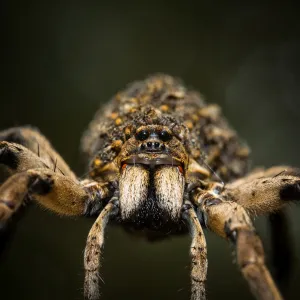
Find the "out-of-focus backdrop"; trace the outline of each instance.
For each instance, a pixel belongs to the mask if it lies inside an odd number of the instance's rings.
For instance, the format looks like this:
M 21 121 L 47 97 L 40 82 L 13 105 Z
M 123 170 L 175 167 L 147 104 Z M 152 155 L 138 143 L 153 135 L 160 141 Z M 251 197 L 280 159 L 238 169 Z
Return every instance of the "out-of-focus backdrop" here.
M 130 3 L 126 1 L 14 1 L 2 0 L 0 9 L 1 59 L 0 101 L 1 105 L 0 129 L 16 125 L 31 124 L 40 128 L 79 176 L 85 172 L 79 153 L 80 136 L 100 104 L 106 102 L 116 92 L 130 82 L 155 72 L 164 72 L 183 78 L 187 84 L 202 92 L 209 101 L 220 104 L 229 120 L 251 147 L 253 164 L 269 166 L 279 164 L 288 164 L 300 167 L 300 146 L 299 137 L 300 115 L 300 45 L 296 7 L 287 5 L 245 3 L 241 1 L 231 5 L 224 1 L 136 1 Z M 83 251 L 87 234 L 93 221 L 85 219 L 63 219 L 36 206 L 32 206 L 19 222 L 13 238 L 1 258 L 0 271 L 0 299 L 82 299 L 83 267 Z M 102 299 L 189 299 L 189 237 L 174 238 L 153 244 L 131 237 L 119 228 L 110 228 L 107 233 L 104 257 L 101 275 L 105 283 L 101 284 Z M 209 299 L 253 299 L 233 260 L 231 249 L 226 242 L 207 232 L 209 266 L 207 291 Z M 295 244 L 296 261 L 287 299 L 298 299 L 300 292 L 298 281 L 300 274 L 300 207 L 293 206 L 289 211 L 289 219 Z M 270 253 L 270 234 L 267 221 L 263 218 L 257 221 L 258 230 L 264 241 L 268 258 Z

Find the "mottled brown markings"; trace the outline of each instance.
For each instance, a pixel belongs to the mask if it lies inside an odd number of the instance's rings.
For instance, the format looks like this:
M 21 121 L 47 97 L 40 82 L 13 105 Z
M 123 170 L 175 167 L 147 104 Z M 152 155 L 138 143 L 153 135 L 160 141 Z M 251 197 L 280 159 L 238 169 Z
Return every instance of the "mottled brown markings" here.
M 168 112 L 170 108 L 169 107 L 168 105 L 162 105 L 158 108 L 163 112 Z
M 195 122 L 199 121 L 199 116 L 195 114 L 192 114 L 191 117 L 191 119 Z
M 118 115 L 118 113 L 114 112 L 112 112 L 110 116 L 110 118 L 114 120 L 117 119 Z
M 93 162 L 94 167 L 98 167 L 103 164 L 102 160 L 98 158 L 96 158 Z
M 145 179 L 141 186 L 138 175 L 133 173 L 120 185 L 119 179 L 132 167 L 121 163 L 136 152 L 138 145 L 134 136 L 136 129 L 142 126 L 148 129 L 155 126 L 169 130 L 174 137 L 163 145 L 171 157 L 181 162 L 182 171 L 175 168 L 172 176 L 165 176 L 164 183 L 157 179 L 162 205 L 175 215 L 182 203 L 175 188 L 167 188 L 167 180 L 178 182 L 177 174 L 186 183 L 185 188 L 179 188 L 196 199 L 195 206 L 205 208 L 205 212 L 198 211 L 202 221 L 221 236 L 229 238 L 236 243 L 238 258 L 242 258 L 240 265 L 245 278 L 249 281 L 254 293 L 258 299 L 279 299 L 264 264 L 261 244 L 248 220 L 248 215 L 242 211 L 238 203 L 253 215 L 269 213 L 280 209 L 290 200 L 299 199 L 299 181 L 300 171 L 286 166 L 279 166 L 267 170 L 257 169 L 244 178 L 236 179 L 247 173 L 249 150 L 228 124 L 217 105 L 207 105 L 198 93 L 185 88 L 180 81 L 166 75 L 158 74 L 139 82 L 134 83 L 114 97 L 110 103 L 100 109 L 82 140 L 82 147 L 90 162 L 90 178 L 79 182 L 74 174 L 44 136 L 35 129 L 28 127 L 17 127 L 0 132 L 0 139 L 19 144 L 9 144 L 10 150 L 17 156 L 18 164 L 10 168 L 10 176 L 0 188 L 0 221 L 7 221 L 26 198 L 34 199 L 46 207 L 60 214 L 94 216 L 108 213 L 107 209 L 103 209 L 117 188 L 122 185 L 123 196 L 121 206 L 126 212 L 123 216 L 129 216 L 131 210 L 136 209 L 135 199 L 139 203 L 148 203 L 145 195 L 150 183 L 149 167 L 142 166 L 145 171 L 136 171 Z M 204 286 L 197 283 L 202 281 L 197 273 L 202 265 L 199 253 L 206 253 L 206 247 L 191 247 L 192 261 L 192 299 L 198 299 L 204 295 Z M 202 244 L 204 237 L 199 227 L 193 235 L 193 241 Z M 212 187 L 220 177 L 226 184 L 223 190 L 216 192 Z M 31 178 L 38 178 L 36 191 L 28 187 Z M 217 208 L 223 205 L 222 201 L 226 199 L 228 207 L 220 213 Z M 100 251 L 99 245 L 95 245 L 93 255 L 98 256 Z M 93 287 L 97 285 L 99 279 L 95 277 L 90 279 Z M 198 219 L 195 214 L 191 221 L 197 229 Z M 87 299 L 93 299 L 92 290 L 86 290 Z M 85 258 L 89 264 L 93 261 L 94 257 L 90 255 Z M 7 167 L 14 162 L 11 158 L 6 160 Z M 101 231 L 101 224 L 95 223 L 94 228 Z M 148 216 L 153 217 L 151 209 L 147 209 Z M 125 187 L 124 183 L 132 185 L 131 189 Z M 256 259 L 253 264 L 247 257 Z M 53 178 L 53 184 L 46 183 Z M 41 183 L 47 187 L 38 188 Z M 175 202 L 168 198 L 175 196 Z M 134 181 L 129 177 L 135 174 Z M 93 237 L 90 243 L 97 241 Z M 163 197 L 166 192 L 170 197 Z M 129 203 L 124 195 L 129 196 Z M 98 271 L 97 266 L 91 270 Z
M 112 142 L 111 147 L 114 151 L 118 152 L 120 151 L 123 144 L 123 141 L 121 140 L 116 140 Z
M 186 201 L 184 205 L 182 215 L 184 219 L 188 222 L 190 231 L 192 236 L 192 241 L 190 249 L 192 271 L 191 269 L 191 300 L 206 300 L 205 284 L 207 276 L 207 269 L 208 265 L 207 258 L 207 250 L 205 237 L 201 226 L 198 218 L 195 211 L 190 202 Z
M 120 126 L 123 122 L 124 121 L 120 118 L 117 118 L 115 121 L 115 125 Z
M 131 126 L 127 126 L 124 130 L 125 138 L 127 140 L 130 138 L 132 129 L 131 130 L 132 127 Z
M 211 206 L 208 208 L 205 201 L 201 201 L 200 209 L 207 217 L 207 227 L 220 236 L 230 239 L 236 246 L 236 250 L 237 262 L 254 295 L 259 299 L 281 300 L 282 298 L 264 262 L 264 253 L 261 241 L 255 231 L 251 221 L 244 208 L 235 202 L 227 201 L 222 201 L 217 205 Z M 194 199 L 194 203 L 199 203 L 199 200 Z
M 105 152 L 101 145 L 109 144 L 114 140 L 123 138 L 125 128 L 133 124 L 137 128 L 144 125 L 155 124 L 162 125 L 179 130 L 176 134 L 183 142 L 190 154 L 194 155 L 197 160 L 199 157 L 199 153 L 211 152 L 213 150 L 210 144 L 213 140 L 207 140 L 204 134 L 206 126 L 210 126 L 213 132 L 223 130 L 225 136 L 226 129 L 230 134 L 231 138 L 229 146 L 226 139 L 219 144 L 213 143 L 214 150 L 218 149 L 222 150 L 222 156 L 218 155 L 210 161 L 215 171 L 221 170 L 225 180 L 231 176 L 236 177 L 246 172 L 247 156 L 239 158 L 234 157 L 239 149 L 246 148 L 240 144 L 234 132 L 230 129 L 217 106 L 210 105 L 206 105 L 202 98 L 197 93 L 188 90 L 182 85 L 180 81 L 169 76 L 159 74 L 148 78 L 144 81 L 134 83 L 122 92 L 103 109 L 104 115 L 109 115 L 112 113 L 118 113 L 118 117 L 122 118 L 123 123 L 120 126 L 120 130 L 115 130 L 115 121 L 110 118 L 106 118 L 100 113 L 97 114 L 95 120 L 90 124 L 90 129 L 85 136 L 83 146 L 85 152 L 89 155 L 94 155 L 99 152 L 101 158 L 113 159 L 116 154 Z M 190 130 L 184 129 L 183 122 L 188 120 L 193 123 Z M 134 115 L 128 112 L 128 107 L 132 107 L 134 103 L 136 110 Z M 228 162 L 234 160 L 235 167 L 232 170 Z M 181 95 L 175 100 L 167 95 Z M 98 143 L 99 136 L 103 136 L 101 144 Z M 206 144 L 206 149 L 200 147 Z M 165 111 L 168 106 L 170 108 L 167 112 Z M 198 143 L 192 143 L 193 139 Z
M 192 121 L 185 121 L 184 124 L 189 130 L 193 129 L 194 126 Z
M 99 299 L 99 280 L 100 254 L 104 244 L 104 231 L 108 221 L 111 216 L 117 212 L 117 199 L 113 198 L 106 206 L 100 214 L 96 220 L 89 233 L 87 240 L 84 256 L 85 281 L 84 284 L 84 295 L 85 299 L 90 300 L 95 300 Z

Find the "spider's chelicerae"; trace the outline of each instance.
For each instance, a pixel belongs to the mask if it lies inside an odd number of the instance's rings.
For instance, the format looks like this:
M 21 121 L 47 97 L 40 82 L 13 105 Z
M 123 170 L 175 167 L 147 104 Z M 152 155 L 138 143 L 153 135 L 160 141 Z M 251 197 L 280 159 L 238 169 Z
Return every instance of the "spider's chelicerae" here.
M 192 240 L 190 249 L 191 259 L 191 299 L 205 299 L 205 284 L 207 273 L 207 248 L 202 228 L 207 228 L 235 244 L 237 262 L 256 299 L 283 299 L 265 264 L 263 247 L 251 221 L 252 216 L 272 213 L 280 210 L 292 200 L 300 199 L 300 179 L 298 169 L 282 166 L 266 169 L 256 169 L 248 174 L 248 148 L 239 139 L 235 132 L 227 123 L 218 106 L 206 104 L 199 94 L 184 87 L 179 80 L 166 75 L 156 75 L 130 85 L 119 93 L 105 106 L 96 115 L 82 139 L 82 149 L 89 162 L 89 173 L 86 179 L 80 181 L 42 134 L 30 127 L 17 127 L 0 132 L 0 164 L 8 176 L 0 188 L 0 221 L 5 224 L 24 202 L 34 200 L 60 215 L 73 216 L 95 216 L 96 220 L 88 235 L 84 257 L 85 280 L 84 293 L 86 299 L 94 300 L 99 298 L 99 270 L 101 253 L 104 243 L 104 231 L 108 221 L 119 224 L 131 232 L 142 231 L 148 239 L 162 238 L 168 235 L 191 232 Z

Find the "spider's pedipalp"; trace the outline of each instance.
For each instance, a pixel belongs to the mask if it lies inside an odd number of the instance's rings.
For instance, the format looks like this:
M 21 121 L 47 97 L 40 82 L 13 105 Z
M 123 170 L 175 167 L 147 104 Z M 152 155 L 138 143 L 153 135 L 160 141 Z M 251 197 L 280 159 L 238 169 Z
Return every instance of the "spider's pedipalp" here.
M 206 300 L 205 284 L 207 277 L 207 266 L 208 268 L 207 253 L 206 240 L 203 231 L 196 213 L 189 201 L 186 201 L 184 205 L 182 214 L 183 218 L 187 220 L 190 230 L 192 237 L 192 241 L 190 249 L 190 254 L 192 259 L 191 270 L 191 300 Z
M 105 228 L 108 222 L 110 217 L 114 215 L 118 212 L 118 197 L 113 197 L 110 201 L 104 208 L 94 223 L 88 235 L 84 256 L 85 281 L 84 282 L 84 295 L 85 299 L 90 300 L 95 300 L 99 299 L 99 279 L 100 277 L 99 272 L 101 253 L 103 249 L 104 243 L 104 238 Z
M 250 218 L 244 208 L 240 205 L 231 201 L 225 201 L 220 198 L 215 201 L 211 201 L 211 193 L 202 194 L 201 199 L 197 198 L 194 198 L 194 202 L 198 204 L 201 211 L 206 217 L 207 222 L 206 223 L 207 227 L 218 235 L 228 239 L 235 244 L 236 250 L 237 262 L 241 270 L 241 271 L 248 283 L 252 292 L 258 300 L 281 300 L 282 297 L 275 284 L 265 264 L 264 253 L 263 247 L 260 239 L 256 233 Z

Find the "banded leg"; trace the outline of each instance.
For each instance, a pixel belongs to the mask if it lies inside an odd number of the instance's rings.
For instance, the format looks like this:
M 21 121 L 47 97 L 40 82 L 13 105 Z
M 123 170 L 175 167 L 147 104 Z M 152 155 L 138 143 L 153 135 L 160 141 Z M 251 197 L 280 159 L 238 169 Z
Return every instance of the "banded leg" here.
M 47 208 L 59 214 L 69 216 L 76 216 L 83 215 L 86 211 L 87 204 L 92 198 L 88 191 L 79 183 L 74 181 L 70 178 L 46 169 L 31 169 L 24 172 L 17 173 L 9 178 L 0 188 L 0 221 L 3 222 L 7 220 L 20 206 L 25 198 L 33 199 Z
M 18 130 L 12 129 L 0 132 L 0 141 L 5 139 L 13 143 L 5 142 L 0 142 L 0 185 L 12 175 L 16 173 L 25 171 L 32 168 L 40 168 L 47 167 L 44 161 L 39 158 L 35 160 L 35 154 L 31 151 L 20 144 L 25 142 L 25 140 L 21 135 Z M 0 198 L 0 255 L 2 254 L 13 235 L 18 221 L 24 215 L 24 209 L 19 209 L 17 214 L 12 218 L 9 217 L 16 211 L 19 206 L 18 200 L 13 199 L 10 205 L 6 205 L 4 200 Z M 11 222 L 6 222 L 9 218 Z
M 110 217 L 114 216 L 118 211 L 118 197 L 113 197 L 110 201 L 105 207 L 100 214 L 93 225 L 88 235 L 84 256 L 85 281 L 84 284 L 84 295 L 85 299 L 90 300 L 95 300 L 99 299 L 99 280 L 100 276 L 99 274 L 100 260 L 104 244 L 104 236 L 105 228 L 108 222 Z
M 291 277 L 293 254 L 292 245 L 293 243 L 290 235 L 289 224 L 283 208 L 294 200 L 300 200 L 300 170 L 286 166 L 277 166 L 265 170 L 261 169 L 251 173 L 246 177 L 233 182 L 227 185 L 222 195 L 226 199 L 235 201 L 241 205 L 252 215 L 267 214 L 271 214 L 270 219 L 272 244 L 273 260 L 275 268 L 275 277 L 281 287 L 285 290 L 287 286 L 289 278 Z
M 110 198 L 112 189 L 108 183 L 100 183 L 87 180 L 79 182 L 72 171 L 44 137 L 36 131 L 29 128 L 13 128 L 0 133 L 0 140 L 7 139 L 4 141 L 0 142 L 0 166 L 5 169 L 7 175 L 4 182 L 0 187 L 0 224 L 7 221 L 18 209 L 23 204 L 26 199 L 32 200 L 33 199 L 47 208 L 61 215 L 75 216 L 86 215 L 90 216 L 98 213 L 105 205 L 105 200 Z M 88 243 L 87 250 L 91 250 L 93 254 L 87 255 L 95 262 L 93 255 L 95 252 L 94 236 L 91 236 L 92 243 Z M 109 203 L 100 216 L 105 216 L 113 202 Z M 99 217 L 94 226 L 96 233 L 99 225 Z M 91 278 L 94 283 L 94 277 Z
M 66 176 L 56 169 L 50 169 L 43 159 L 39 157 L 30 150 L 19 144 L 15 144 L 6 142 L 0 142 L 0 164 L 6 168 L 11 176 L 0 186 L 0 222 L 4 222 L 8 220 L 13 213 L 17 211 L 25 199 L 30 200 L 33 198 L 46 207 L 60 214 L 67 215 L 75 215 L 90 214 L 96 210 L 99 211 L 103 199 L 109 197 L 110 193 L 107 185 L 94 182 L 90 183 L 83 182 L 79 182 L 71 176 Z
M 205 285 L 207 277 L 207 269 L 208 265 L 207 256 L 207 250 L 205 237 L 203 231 L 196 213 L 194 209 L 190 203 L 186 201 L 183 207 L 182 217 L 186 219 L 189 225 L 192 237 L 192 241 L 190 249 L 190 254 L 192 259 L 191 270 L 191 300 L 206 300 Z
M 243 275 L 247 281 L 253 294 L 260 300 L 281 300 L 282 298 L 265 264 L 264 253 L 263 247 L 260 239 L 256 233 L 249 216 L 241 205 L 231 201 L 227 201 L 217 198 L 211 197 L 211 194 L 201 192 L 200 194 L 194 193 L 194 202 L 198 203 L 200 212 L 203 216 L 204 221 L 207 227 L 221 237 L 229 239 L 235 244 L 237 261 Z
M 29 127 L 15 127 L 0 132 L 0 182 L 4 182 L 11 176 L 17 173 L 27 171 L 25 170 L 40 168 L 50 169 L 58 173 L 63 174 L 75 180 L 77 179 L 74 174 L 60 156 L 53 148 L 46 138 L 36 130 Z M 3 216 L 6 220 L 20 206 L 23 199 L 19 197 L 15 199 L 11 199 L 11 203 L 9 205 L 5 199 L 0 199 L 1 204 L 0 207 L 0 221 L 3 220 Z M 27 199 L 30 197 L 24 197 Z

